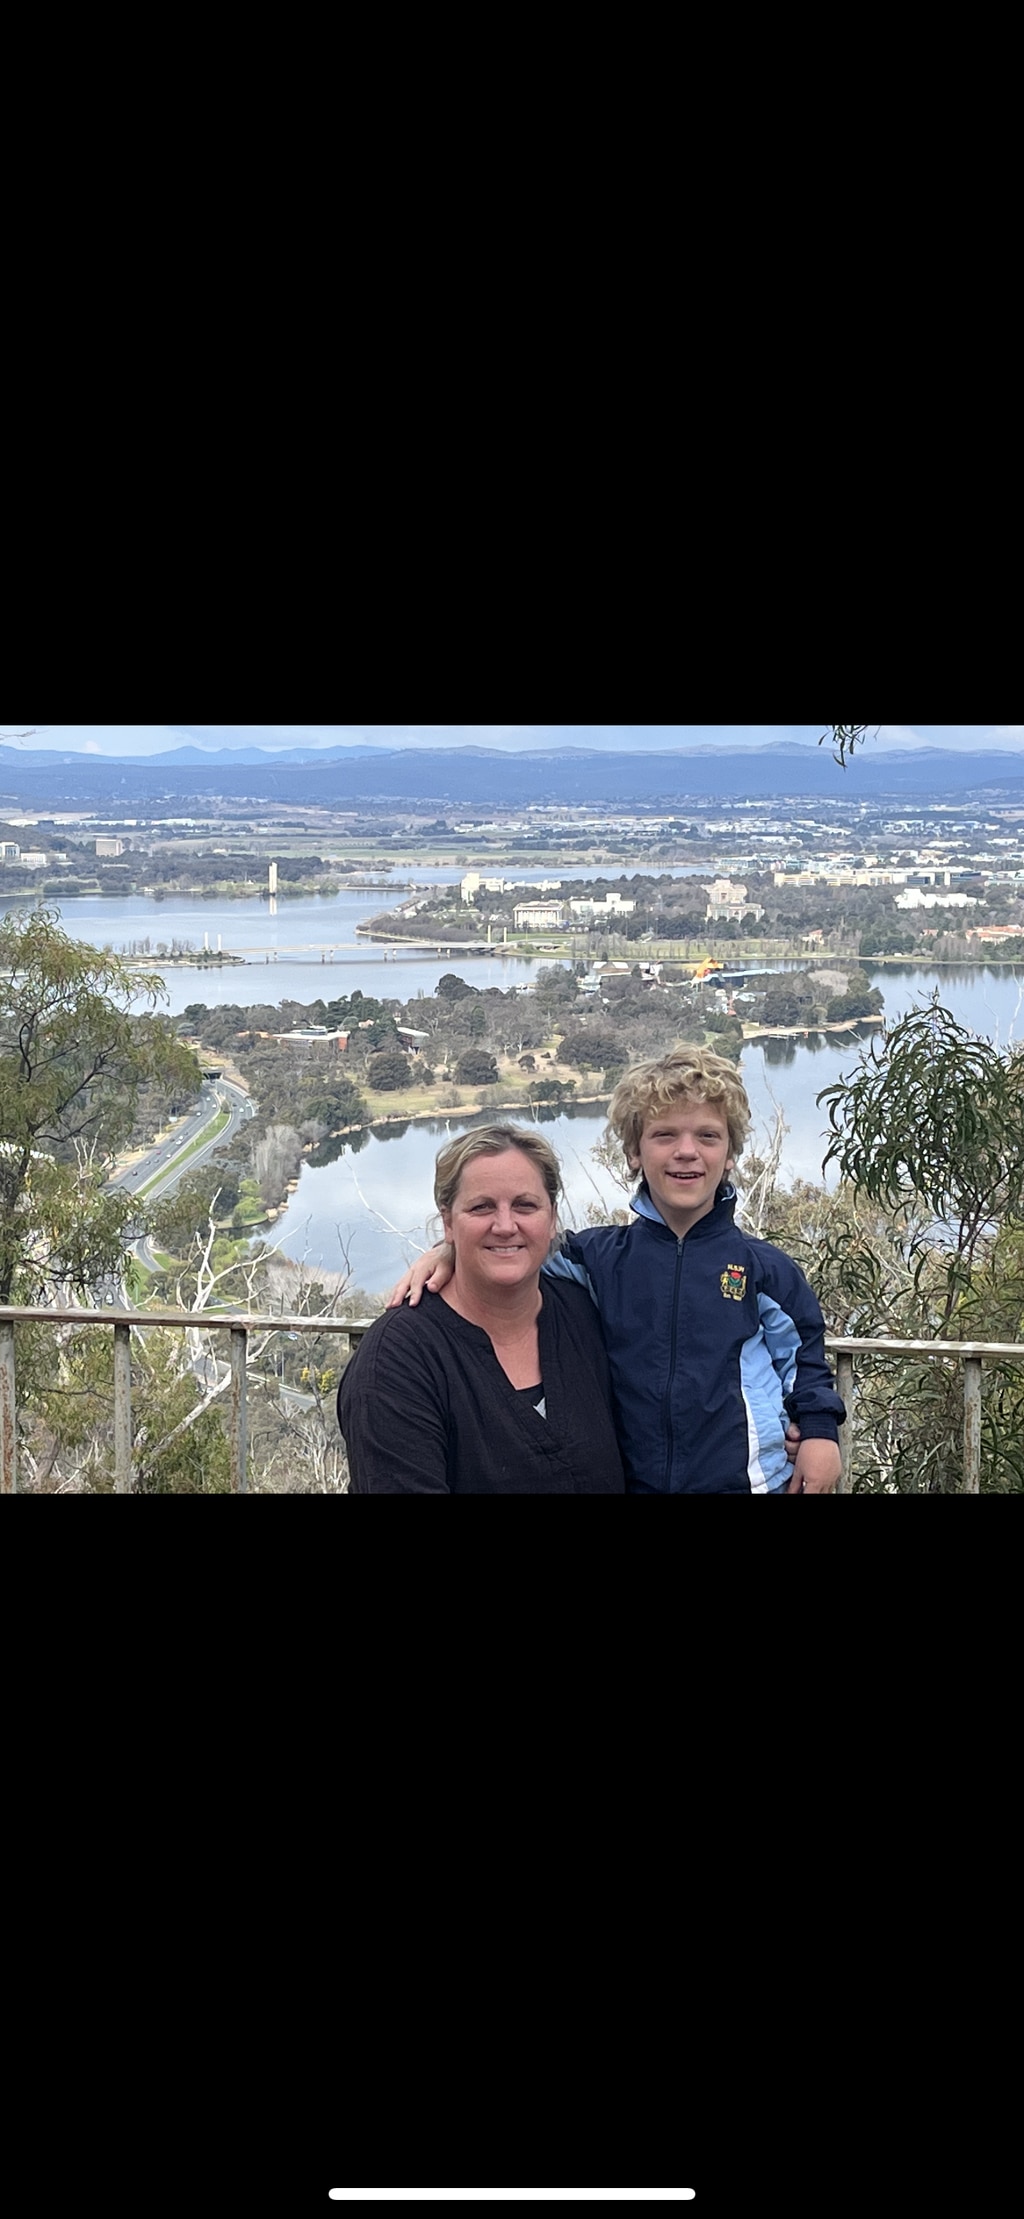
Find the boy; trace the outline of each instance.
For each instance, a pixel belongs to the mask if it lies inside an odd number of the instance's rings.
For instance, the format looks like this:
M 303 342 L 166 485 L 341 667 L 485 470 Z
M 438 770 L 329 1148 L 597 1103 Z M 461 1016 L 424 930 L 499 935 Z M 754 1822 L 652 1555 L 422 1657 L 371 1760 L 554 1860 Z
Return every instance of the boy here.
M 599 1310 L 610 1365 L 617 1425 L 629 1492 L 748 1493 L 829 1492 L 839 1476 L 838 1424 L 846 1417 L 824 1354 L 824 1322 L 817 1300 L 798 1266 L 777 1247 L 739 1231 L 734 1222 L 736 1195 L 729 1177 L 750 1128 L 750 1103 L 734 1065 L 710 1052 L 686 1045 L 626 1072 L 610 1100 L 608 1122 L 640 1182 L 629 1226 L 594 1227 L 570 1234 L 543 1269 L 587 1284 Z M 448 1275 L 436 1252 L 422 1260 L 390 1299 L 399 1302 L 408 1283 L 415 1303 L 425 1280 L 436 1288 Z M 800 1429 L 800 1445 L 791 1471 L 785 1447 L 787 1412 Z

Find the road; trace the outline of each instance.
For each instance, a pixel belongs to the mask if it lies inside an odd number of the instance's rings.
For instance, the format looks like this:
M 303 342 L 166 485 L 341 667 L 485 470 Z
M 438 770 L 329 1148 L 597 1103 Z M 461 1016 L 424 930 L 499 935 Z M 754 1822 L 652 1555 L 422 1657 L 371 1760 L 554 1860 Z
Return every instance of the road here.
M 129 1170 L 116 1175 L 110 1184 L 120 1184 L 133 1193 L 154 1180 L 146 1200 L 169 1194 L 185 1174 L 203 1163 L 215 1149 L 230 1142 L 242 1123 L 256 1114 L 252 1099 L 232 1082 L 221 1077 L 204 1085 L 196 1106 L 171 1137 L 162 1142 Z M 212 1353 L 199 1350 L 190 1363 L 204 1393 L 226 1380 L 228 1367 Z M 203 1146 L 182 1161 L 183 1153 L 222 1107 L 229 1110 L 229 1122 Z M 295 1411 L 314 1406 L 316 1397 L 278 1382 L 281 1403 Z M 162 1268 L 145 1235 L 132 1244 L 132 1252 L 148 1271 L 158 1273 Z M 96 1290 L 96 1297 L 126 1309 L 132 1306 L 122 1280 Z M 203 1324 L 203 1313 L 196 1313 L 196 1324 Z
M 183 1177 L 200 1167 L 217 1148 L 228 1145 L 244 1121 L 256 1115 L 250 1096 L 232 1082 L 221 1077 L 204 1085 L 195 1107 L 170 1136 L 129 1169 L 115 1175 L 113 1182 L 134 1193 L 147 1186 L 147 1203 L 170 1194 Z M 229 1111 L 228 1123 L 204 1144 L 185 1155 L 197 1137 L 222 1108 Z M 134 1252 L 145 1268 L 154 1273 L 161 1268 L 145 1237 L 134 1243 Z

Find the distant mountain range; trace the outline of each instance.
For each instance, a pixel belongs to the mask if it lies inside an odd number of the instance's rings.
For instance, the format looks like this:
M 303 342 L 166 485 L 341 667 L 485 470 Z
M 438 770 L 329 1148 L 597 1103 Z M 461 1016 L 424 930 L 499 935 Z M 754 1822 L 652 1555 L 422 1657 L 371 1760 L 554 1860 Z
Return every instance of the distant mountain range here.
M 518 807 L 543 803 L 657 803 L 678 809 L 715 798 L 969 799 L 1024 800 L 1024 751 L 964 752 L 934 748 L 883 751 L 866 742 L 842 771 L 828 750 L 788 741 L 764 746 L 619 753 L 570 747 L 517 752 L 469 746 L 446 750 L 389 749 L 364 746 L 267 750 L 250 747 L 212 751 L 190 745 L 137 759 L 0 744 L 0 814 L 13 803 L 43 812 L 80 807 L 104 811 L 209 802 L 219 794 L 228 799 L 350 807 L 367 802 Z
M 10 759 L 31 767 L 48 767 L 58 764 L 103 763 L 112 766 L 181 766 L 205 768 L 240 765 L 320 764 L 354 760 L 369 763 L 418 754 L 461 760 L 465 757 L 499 761 L 560 761 L 564 759 L 629 762 L 635 759 L 633 751 L 616 754 L 612 751 L 570 746 L 513 751 L 471 744 L 443 750 L 412 750 L 361 743 L 323 747 L 297 745 L 272 749 L 249 745 L 216 749 L 192 744 L 148 754 L 102 755 L 91 749 L 28 749 L 24 744 L 0 746 L 0 762 Z M 779 742 L 758 746 L 727 749 L 705 744 L 691 749 L 648 750 L 644 753 L 659 761 L 735 755 L 745 758 L 767 755 L 806 758 L 817 751 L 797 742 Z

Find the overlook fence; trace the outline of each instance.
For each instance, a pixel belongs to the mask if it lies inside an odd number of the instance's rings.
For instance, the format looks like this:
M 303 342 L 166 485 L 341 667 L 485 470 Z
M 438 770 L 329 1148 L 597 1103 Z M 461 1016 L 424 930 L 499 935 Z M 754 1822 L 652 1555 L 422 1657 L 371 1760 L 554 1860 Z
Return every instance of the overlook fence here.
M 0 1306 L 0 1493 L 17 1492 L 17 1408 L 15 1350 L 15 1325 L 43 1322 L 108 1328 L 114 1334 L 113 1413 L 115 1492 L 132 1491 L 131 1334 L 154 1327 L 183 1331 L 193 1329 L 228 1334 L 230 1367 L 229 1432 L 233 1492 L 248 1492 L 247 1345 L 249 1332 L 347 1336 L 352 1349 L 374 1321 L 303 1315 L 236 1314 L 153 1309 L 140 1312 L 95 1309 Z M 825 1348 L 836 1361 L 838 1390 L 847 1407 L 847 1422 L 840 1430 L 842 1470 L 837 1493 L 850 1492 L 856 1424 L 855 1358 L 861 1354 L 920 1357 L 963 1364 L 963 1469 L 960 1493 L 980 1492 L 982 1364 L 987 1359 L 1024 1361 L 1024 1343 L 998 1343 L 828 1337 Z

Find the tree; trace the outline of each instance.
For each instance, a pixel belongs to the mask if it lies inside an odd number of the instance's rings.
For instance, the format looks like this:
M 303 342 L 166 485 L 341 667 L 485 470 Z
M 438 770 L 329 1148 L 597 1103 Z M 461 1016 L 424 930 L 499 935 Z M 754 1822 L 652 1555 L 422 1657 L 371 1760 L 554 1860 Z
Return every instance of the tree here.
M 289 1181 L 298 1175 L 302 1160 L 302 1148 L 299 1134 L 292 1126 L 274 1123 L 262 1134 L 254 1149 L 254 1167 L 262 1198 L 267 1205 L 278 1203 Z
M 403 1050 L 397 1048 L 384 1050 L 370 1056 L 367 1066 L 367 1080 L 376 1091 L 387 1092 L 408 1088 L 413 1083 L 414 1073 L 409 1060 Z
M 446 973 L 439 979 L 434 993 L 443 1001 L 450 1003 L 474 995 L 478 991 L 456 974 Z
M 846 992 L 830 998 L 826 1007 L 826 1021 L 833 1022 L 862 1018 L 878 1013 L 882 1005 L 882 998 L 878 989 L 858 990 L 852 986 Z
M 466 1050 L 459 1058 L 455 1068 L 455 1079 L 459 1084 L 480 1085 L 494 1084 L 498 1076 L 497 1067 L 494 1057 L 486 1051 L 477 1047 Z
M 606 1024 L 597 1023 L 584 1027 L 573 1027 L 562 1035 L 558 1052 L 560 1062 L 582 1070 L 604 1068 L 620 1058 L 621 1044 L 618 1035 Z
M 132 1135 L 140 1093 L 155 1087 L 184 1102 L 196 1096 L 202 1080 L 198 1064 L 168 1021 L 151 1012 L 165 992 L 161 978 L 130 971 L 114 956 L 74 940 L 61 930 L 57 914 L 40 907 L 23 916 L 8 915 L 0 925 L 0 1301 L 30 1304 L 64 1291 L 85 1297 L 120 1277 L 140 1207 L 126 1191 L 108 1184 L 114 1157 Z M 140 998 L 151 1004 L 148 1014 L 132 1014 Z
M 913 952 L 917 944 L 917 936 L 913 926 L 908 923 L 887 929 L 883 926 L 869 928 L 861 934 L 859 948 L 861 957 L 876 955 L 906 953 Z
M 372 1052 L 398 1047 L 398 1036 L 395 1022 L 390 1013 L 385 1012 L 367 1022 L 364 1020 L 360 1025 L 357 1037 L 363 1048 Z
M 240 1179 L 238 1166 L 212 1164 L 186 1176 L 165 1199 L 156 1203 L 151 1211 L 151 1232 L 160 1248 L 178 1256 L 184 1255 L 196 1234 L 205 1227 L 212 1211 L 222 1221 L 230 1218 L 239 1201 Z
M 360 1122 L 365 1115 L 366 1107 L 364 1098 L 349 1079 L 339 1079 L 318 1088 L 306 1102 L 306 1117 L 324 1125 L 329 1133 L 339 1131 L 342 1127 Z
M 771 1025 L 798 1027 L 807 1024 L 812 1012 L 812 1005 L 790 986 L 782 986 L 771 990 L 766 996 L 762 1014 L 764 1023 Z
M 827 1105 L 832 1136 L 822 1169 L 835 1161 L 841 1176 L 872 1203 L 890 1209 L 924 1208 L 946 1232 L 939 1246 L 946 1289 L 940 1331 L 951 1332 L 960 1304 L 971 1288 L 974 1266 L 994 1228 L 1006 1221 L 1024 1225 L 1024 1052 L 1003 1053 L 959 1024 L 934 995 L 928 1006 L 915 1008 L 862 1052 L 859 1069 L 822 1090 L 817 1099 Z M 926 1245 L 937 1247 L 929 1229 Z
M 542 1103 L 559 1103 L 572 1098 L 576 1090 L 576 1080 L 560 1081 L 553 1079 L 546 1079 L 531 1083 L 527 1089 L 527 1097 L 531 1102 Z

